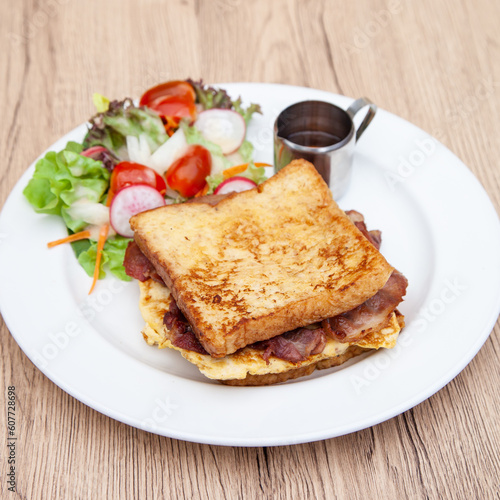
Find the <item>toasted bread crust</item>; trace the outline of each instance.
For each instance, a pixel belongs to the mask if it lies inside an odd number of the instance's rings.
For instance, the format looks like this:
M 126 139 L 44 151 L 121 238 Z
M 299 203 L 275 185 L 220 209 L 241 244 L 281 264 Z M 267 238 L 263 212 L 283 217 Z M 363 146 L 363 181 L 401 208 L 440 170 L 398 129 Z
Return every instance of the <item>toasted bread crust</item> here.
M 212 206 L 205 203 L 172 205 L 136 215 L 131 220 L 136 242 L 161 275 L 203 346 L 214 357 L 223 357 L 245 346 L 350 310 L 374 295 L 385 284 L 393 269 L 334 202 L 327 186 L 311 164 L 298 159 L 255 189 L 231 195 Z
M 350 346 L 344 353 L 333 358 L 322 360 L 317 363 L 290 370 L 286 372 L 276 374 L 256 375 L 249 374 L 245 379 L 235 380 L 219 380 L 219 382 L 225 385 L 238 386 L 257 386 L 270 385 L 284 382 L 290 380 L 309 375 L 317 369 L 325 369 L 340 365 L 352 358 L 370 350 L 362 348 L 358 346 Z

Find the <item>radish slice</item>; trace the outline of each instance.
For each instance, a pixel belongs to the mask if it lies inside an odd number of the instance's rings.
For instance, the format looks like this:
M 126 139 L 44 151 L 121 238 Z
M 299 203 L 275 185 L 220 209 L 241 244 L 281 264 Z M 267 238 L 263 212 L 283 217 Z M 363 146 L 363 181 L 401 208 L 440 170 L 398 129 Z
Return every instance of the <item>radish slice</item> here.
M 204 138 L 220 146 L 223 154 L 230 154 L 238 150 L 244 140 L 246 132 L 246 125 L 242 116 L 236 111 L 225 109 L 210 109 L 200 113 L 195 123 L 195 127 L 201 132 Z
M 110 222 L 114 230 L 119 234 L 125 237 L 131 238 L 134 234 L 130 226 L 129 221 L 132 216 L 144 211 L 156 208 L 165 205 L 165 199 L 158 191 L 150 186 L 143 184 L 138 184 L 123 188 L 115 194 L 110 207 Z
M 255 182 L 247 178 L 239 176 L 234 176 L 229 178 L 224 181 L 215 189 L 214 194 L 226 194 L 234 192 L 240 192 L 248 190 L 253 188 L 257 186 Z
M 92 155 L 107 151 L 106 147 L 100 146 L 93 146 L 81 152 L 81 155 L 84 156 L 88 157 L 92 157 Z

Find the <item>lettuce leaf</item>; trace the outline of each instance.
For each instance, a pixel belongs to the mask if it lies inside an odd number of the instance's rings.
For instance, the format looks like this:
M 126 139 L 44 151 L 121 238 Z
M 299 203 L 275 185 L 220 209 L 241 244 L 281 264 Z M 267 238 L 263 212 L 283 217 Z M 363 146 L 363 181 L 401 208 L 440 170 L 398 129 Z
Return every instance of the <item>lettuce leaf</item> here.
M 82 144 L 73 141 L 69 141 L 66 145 L 65 150 L 79 154 L 83 151 L 84 148 L 83 148 Z
M 111 273 L 121 280 L 126 281 L 132 280 L 125 272 L 123 264 L 126 248 L 131 240 L 120 236 L 116 236 L 107 240 L 104 247 L 101 259 L 100 268 L 99 279 L 105 278 L 106 274 L 104 268 L 107 267 Z M 96 261 L 97 247 L 97 242 L 93 242 L 86 240 L 83 242 L 77 242 L 72 245 L 78 260 L 78 261 L 88 275 L 92 278 Z
M 110 100 L 104 96 L 98 93 L 94 93 L 93 96 L 93 100 L 94 106 L 95 106 L 98 113 L 102 113 L 106 112 L 109 108 Z
M 168 137 L 161 119 L 155 112 L 145 107 L 137 107 L 129 97 L 121 101 L 111 101 L 106 112 L 96 114 L 90 121 L 90 127 L 82 145 L 86 149 L 93 146 L 100 145 L 111 151 L 121 160 L 128 160 L 126 137 L 131 136 L 138 137 L 144 134 L 147 140 L 150 151 L 153 152 L 166 141 Z
M 227 109 L 231 109 L 232 105 L 232 102 L 230 97 L 225 90 L 212 87 L 205 85 L 202 80 L 196 81 L 188 78 L 187 82 L 194 88 L 196 96 L 196 102 L 202 105 L 204 110 L 215 108 Z
M 232 105 L 235 111 L 237 111 L 244 119 L 247 126 L 252 117 L 254 113 L 258 113 L 262 114 L 261 106 L 257 104 L 251 103 L 247 108 L 243 108 L 240 96 L 236 101 L 232 101 Z
M 250 162 L 246 170 L 238 175 L 249 179 L 253 181 L 257 184 L 264 182 L 267 178 L 264 167 L 258 167 L 252 162 Z
M 253 162 L 249 162 L 247 169 L 244 172 L 237 174 L 238 176 L 245 177 L 253 181 L 257 184 L 264 182 L 267 178 L 264 167 L 256 167 Z M 207 194 L 212 194 L 218 186 L 220 184 L 225 180 L 223 173 L 216 173 L 218 174 L 211 175 L 206 178 L 209 188 Z
M 81 146 L 76 143 L 68 143 L 65 149 L 58 153 L 50 152 L 37 162 L 34 174 L 23 192 L 25 196 L 37 213 L 49 214 L 61 216 L 70 230 L 76 232 L 81 230 L 88 224 L 82 220 L 74 220 L 66 210 L 77 200 L 86 199 L 92 202 L 101 202 L 108 188 L 110 173 L 104 168 L 102 162 L 80 155 Z
M 206 177 L 206 180 L 209 188 L 207 194 L 213 194 L 214 191 L 218 186 L 220 184 L 224 181 L 224 177 L 222 173 L 217 173 L 219 174 L 214 174 Z
M 251 142 L 245 139 L 238 150 L 238 152 L 241 156 L 243 160 L 244 163 L 248 163 L 252 161 L 253 154 L 254 148 Z

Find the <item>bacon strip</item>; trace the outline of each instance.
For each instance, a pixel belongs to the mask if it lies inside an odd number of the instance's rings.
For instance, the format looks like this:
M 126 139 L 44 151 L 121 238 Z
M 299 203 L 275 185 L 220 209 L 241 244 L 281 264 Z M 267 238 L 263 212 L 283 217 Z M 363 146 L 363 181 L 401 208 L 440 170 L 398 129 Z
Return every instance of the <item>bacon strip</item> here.
M 310 355 L 319 354 L 323 351 L 326 344 L 326 337 L 325 332 L 321 329 L 310 330 L 305 328 L 300 328 L 293 331 L 282 334 L 271 339 L 255 343 L 251 347 L 264 351 L 262 356 L 268 365 L 271 354 L 272 356 L 295 363 L 306 360 Z
M 406 278 L 399 272 L 395 269 L 384 287 L 372 297 L 354 309 L 323 321 L 322 325 L 327 335 L 341 342 L 347 343 L 360 340 L 375 329 L 387 319 L 388 315 L 392 313 L 400 302 L 405 294 L 408 283 Z
M 188 322 L 174 300 L 172 299 L 170 303 L 169 309 L 165 314 L 163 320 L 164 325 L 170 330 L 170 341 L 175 346 L 184 349 L 197 352 L 201 354 L 208 354 L 194 334 Z
M 348 217 L 354 224 L 373 245 L 379 250 L 381 245 L 381 232 L 378 230 L 374 230 L 368 231 L 368 230 L 364 221 L 364 216 L 360 213 L 354 210 L 350 210 L 345 212 Z
M 142 252 L 136 243 L 132 239 L 129 243 L 126 250 L 123 264 L 127 275 L 143 282 L 150 278 L 164 285 L 164 282 L 157 272 L 153 265 Z

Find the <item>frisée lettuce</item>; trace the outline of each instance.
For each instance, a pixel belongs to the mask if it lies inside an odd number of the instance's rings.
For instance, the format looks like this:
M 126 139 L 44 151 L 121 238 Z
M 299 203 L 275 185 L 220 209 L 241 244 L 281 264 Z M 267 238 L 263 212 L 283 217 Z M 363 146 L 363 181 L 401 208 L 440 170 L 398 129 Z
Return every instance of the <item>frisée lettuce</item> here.
M 96 145 L 103 146 L 112 152 L 122 161 L 129 160 L 127 148 L 127 136 L 139 137 L 144 136 L 147 141 L 150 151 L 153 152 L 166 141 L 168 137 L 161 119 L 158 114 L 144 106 L 137 107 L 129 97 L 121 101 L 110 101 L 106 111 L 96 114 L 90 121 L 90 127 L 82 143 L 85 149 Z

